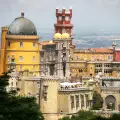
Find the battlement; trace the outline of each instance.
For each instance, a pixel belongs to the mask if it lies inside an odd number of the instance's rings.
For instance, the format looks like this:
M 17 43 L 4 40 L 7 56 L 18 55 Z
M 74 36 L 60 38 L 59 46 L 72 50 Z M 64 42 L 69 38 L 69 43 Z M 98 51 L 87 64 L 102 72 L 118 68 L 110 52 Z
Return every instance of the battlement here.
M 4 26 L 6 27 L 2 27 L 2 32 L 4 30 L 8 30 L 9 26 Z
M 100 79 L 105 80 L 116 80 L 120 81 L 120 77 L 103 77 Z
M 60 13 L 62 16 L 69 15 L 71 18 L 72 16 L 72 8 L 68 8 L 70 9 L 68 10 L 64 8 L 61 10 L 58 8 L 56 8 L 56 15 L 57 17 Z

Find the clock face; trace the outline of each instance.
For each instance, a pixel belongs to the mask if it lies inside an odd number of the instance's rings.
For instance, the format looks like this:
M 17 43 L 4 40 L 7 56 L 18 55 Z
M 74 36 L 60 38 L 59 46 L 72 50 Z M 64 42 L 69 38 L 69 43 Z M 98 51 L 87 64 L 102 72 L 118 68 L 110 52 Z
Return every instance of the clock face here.
M 69 16 L 66 16 L 65 19 L 67 21 L 69 21 Z
M 62 21 L 62 16 L 59 16 L 58 20 L 61 21 Z

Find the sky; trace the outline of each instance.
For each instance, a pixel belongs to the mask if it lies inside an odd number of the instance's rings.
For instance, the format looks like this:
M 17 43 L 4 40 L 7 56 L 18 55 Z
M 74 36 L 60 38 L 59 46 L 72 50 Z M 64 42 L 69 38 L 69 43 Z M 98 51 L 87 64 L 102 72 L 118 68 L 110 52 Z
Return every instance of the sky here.
M 72 22 L 74 26 L 74 32 L 78 32 L 76 33 L 83 32 L 92 32 L 90 31 L 97 32 L 101 31 L 112 32 L 120 32 L 120 0 L 0 0 L 0 26 L 10 25 L 11 23 L 15 18 L 20 16 L 21 9 L 22 11 L 23 9 L 25 13 L 25 17 L 31 20 L 32 20 L 39 32 L 53 32 L 54 30 L 54 23 L 56 22 L 55 11 L 56 7 L 58 7 L 60 9 L 64 8 L 69 9 L 71 6 L 73 10 Z

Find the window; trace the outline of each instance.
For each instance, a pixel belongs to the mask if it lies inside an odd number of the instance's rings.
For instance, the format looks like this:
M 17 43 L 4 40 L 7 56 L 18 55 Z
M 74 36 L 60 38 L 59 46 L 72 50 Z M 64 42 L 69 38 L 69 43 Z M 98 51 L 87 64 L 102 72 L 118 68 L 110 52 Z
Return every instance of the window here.
M 20 71 L 22 71 L 22 65 L 20 65 Z
M 108 56 L 108 60 L 112 60 L 114 58 L 112 56 Z
M 14 55 L 12 55 L 11 62 L 14 63 L 15 61 Z
M 8 56 L 8 63 L 10 60 L 10 56 Z
M 11 88 L 13 86 L 13 82 L 11 82 Z
M 72 96 L 70 97 L 71 101 L 71 109 L 75 108 L 74 107 L 74 96 Z
M 44 101 L 47 101 L 47 91 L 48 87 L 49 86 L 45 85 L 43 87 L 43 95 Z
M 33 56 L 33 62 L 35 62 L 35 56 Z
M 19 58 L 20 63 L 21 62 L 23 62 L 23 57 L 21 55 Z
M 36 47 L 36 43 L 34 41 L 33 46 L 34 47 Z
M 84 106 L 84 95 L 81 95 L 81 108 L 85 107 Z
M 89 106 L 88 95 L 84 96 L 86 97 L 86 108 Z
M 10 44 L 11 44 L 9 40 L 8 41 L 8 45 L 10 48 Z
M 100 60 L 102 60 L 102 56 L 100 54 L 99 59 Z
M 65 33 L 67 31 L 64 29 L 63 28 L 62 33 Z
M 74 96 L 76 97 L 76 109 L 78 109 L 79 105 L 79 95 Z
M 23 42 L 20 42 L 20 47 L 23 47 Z
M 96 60 L 95 59 L 94 55 L 93 57 L 92 55 L 92 61 Z

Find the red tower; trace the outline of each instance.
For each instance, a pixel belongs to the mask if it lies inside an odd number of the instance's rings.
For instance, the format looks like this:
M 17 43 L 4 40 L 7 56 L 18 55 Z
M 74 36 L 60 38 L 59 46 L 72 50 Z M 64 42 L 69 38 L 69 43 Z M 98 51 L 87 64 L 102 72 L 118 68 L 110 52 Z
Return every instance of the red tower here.
M 55 29 L 55 33 L 62 33 L 60 34 L 65 33 L 69 33 L 71 37 L 72 34 L 72 30 L 73 26 L 71 23 L 72 13 L 72 8 L 71 8 L 68 10 L 67 10 L 63 8 L 61 12 L 58 8 L 56 8 L 56 12 L 57 22 L 58 23 L 54 24 Z

